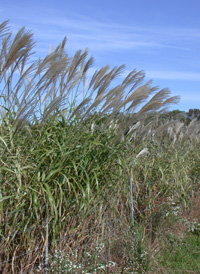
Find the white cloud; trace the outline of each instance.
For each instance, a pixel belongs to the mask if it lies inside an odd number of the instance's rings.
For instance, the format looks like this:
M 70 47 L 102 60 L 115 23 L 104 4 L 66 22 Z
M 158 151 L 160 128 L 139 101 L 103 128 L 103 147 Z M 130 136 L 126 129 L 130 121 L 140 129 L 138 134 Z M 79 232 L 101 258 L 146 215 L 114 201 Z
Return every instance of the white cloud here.
M 62 17 L 58 18 L 49 16 L 40 16 L 39 14 L 32 17 L 24 17 L 23 22 L 27 27 L 32 29 L 35 35 L 35 38 L 41 43 L 55 43 L 56 46 L 66 35 L 67 36 L 71 47 L 78 49 L 87 46 L 92 51 L 102 51 L 141 50 L 149 49 L 157 51 L 159 49 L 171 49 L 185 51 L 194 50 L 195 48 L 193 41 L 200 39 L 200 32 L 198 29 L 174 28 L 164 27 L 166 28 L 156 27 L 149 27 L 131 26 L 107 21 L 103 23 L 99 21 L 89 17 L 76 15 L 72 15 L 67 17 Z M 189 44 L 183 46 L 183 41 L 189 41 Z
M 193 81 L 200 81 L 200 73 L 191 72 L 187 72 L 169 71 L 152 71 L 148 70 L 150 71 L 146 71 L 146 75 L 148 78 L 161 79 L 176 80 Z
M 181 93 L 180 91 L 181 97 L 181 101 L 184 102 L 196 104 L 200 104 L 200 91 L 198 92 L 199 91 L 194 92 L 190 91 L 188 92 L 183 92 Z

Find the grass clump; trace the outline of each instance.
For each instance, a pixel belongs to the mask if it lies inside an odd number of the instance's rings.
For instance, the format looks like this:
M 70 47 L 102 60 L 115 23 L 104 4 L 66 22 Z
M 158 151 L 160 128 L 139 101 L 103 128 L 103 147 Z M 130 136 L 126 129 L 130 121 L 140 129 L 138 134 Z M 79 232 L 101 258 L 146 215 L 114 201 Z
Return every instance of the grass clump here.
M 183 219 L 196 234 L 189 237 L 187 231 L 183 231 L 186 245 L 199 237 L 198 228 L 199 216 L 194 214 L 194 204 L 199 188 L 199 168 L 197 164 L 200 155 L 198 147 L 198 124 L 196 120 L 180 126 L 180 121 L 166 119 L 164 111 L 169 104 L 177 102 L 178 97 L 170 97 L 170 90 L 152 87 L 151 82 L 144 83 L 144 73 L 134 70 L 115 86 L 113 81 L 123 73 L 125 66 L 116 67 L 112 69 L 106 66 L 96 71 L 90 80 L 87 80 L 87 72 L 94 60 L 88 57 L 88 51 L 77 51 L 73 57 L 69 57 L 65 50 L 66 39 L 43 59 L 30 62 L 34 45 L 33 35 L 23 27 L 13 39 L 6 21 L 0 25 L 1 40 L 0 63 L 1 110 L 0 117 L 0 240 L 0 273 L 45 273 L 45 261 L 50 273 L 151 273 L 152 269 L 170 269 L 167 253 L 163 251 L 169 244 L 164 241 L 174 230 L 175 224 Z M 134 227 L 131 221 L 130 176 L 133 181 Z M 177 254 L 181 252 L 177 243 Z M 180 235 L 176 233 L 176 243 Z M 183 270 L 187 265 L 181 265 Z

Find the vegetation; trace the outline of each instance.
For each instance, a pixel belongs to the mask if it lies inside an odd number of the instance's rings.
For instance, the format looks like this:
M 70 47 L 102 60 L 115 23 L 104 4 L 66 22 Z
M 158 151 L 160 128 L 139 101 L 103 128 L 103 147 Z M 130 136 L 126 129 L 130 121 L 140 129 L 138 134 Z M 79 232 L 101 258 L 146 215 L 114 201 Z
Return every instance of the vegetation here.
M 0 273 L 165 273 L 198 273 L 200 257 L 199 243 L 200 203 L 199 197 L 200 151 L 198 143 L 200 139 L 200 123 L 197 116 L 187 119 L 184 114 L 167 112 L 166 108 L 171 104 L 178 102 L 179 97 L 170 97 L 170 90 L 152 87 L 151 82 L 144 83 L 144 72 L 134 70 L 118 84 L 114 85 L 116 77 L 119 83 L 125 66 L 116 67 L 112 69 L 106 66 L 96 71 L 90 80 L 87 79 L 87 72 L 93 64 L 93 58 L 88 58 L 88 51 L 77 51 L 73 57 L 69 57 L 65 50 L 66 39 L 43 59 L 34 60 L 32 52 L 34 45 L 33 34 L 23 28 L 13 37 L 8 26 L 8 22 L 3 22 L 0 26 L 1 43 L 0 54 L 0 97 L 1 101 L 0 124 L 0 250 Z M 134 223 L 131 218 L 131 204 L 130 177 L 133 181 L 133 195 Z

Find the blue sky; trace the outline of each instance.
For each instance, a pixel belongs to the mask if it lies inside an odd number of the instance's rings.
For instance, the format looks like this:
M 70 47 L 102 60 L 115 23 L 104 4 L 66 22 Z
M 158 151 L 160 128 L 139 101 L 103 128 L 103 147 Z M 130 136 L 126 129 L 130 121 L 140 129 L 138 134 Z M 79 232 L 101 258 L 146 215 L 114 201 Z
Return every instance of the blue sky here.
M 95 0 L 79 0 L 63 1 L 65 0 L 47 1 L 38 0 L 30 1 L 10 0 L 0 4 L 0 17 L 1 21 L 9 19 L 11 28 L 14 34 L 20 28 L 24 26 L 33 31 L 35 40 L 37 41 L 36 48 L 37 53 L 40 57 L 44 57 L 49 51 L 50 44 L 56 47 L 67 35 L 67 51 L 70 55 L 74 54 L 76 50 L 88 48 L 90 54 L 95 57 L 95 62 L 94 69 L 99 68 L 108 64 L 112 67 L 126 64 L 126 73 L 135 68 L 146 72 L 146 80 L 153 79 L 153 85 L 158 85 L 162 88 L 168 87 L 171 91 L 173 95 L 181 95 L 181 102 L 177 105 L 172 106 L 172 109 L 178 109 L 187 111 L 190 108 L 200 108 L 200 18 L 199 14 L 200 8 L 200 0 L 140 0 L 136 1 L 132 0 L 106 0 L 97 1 Z

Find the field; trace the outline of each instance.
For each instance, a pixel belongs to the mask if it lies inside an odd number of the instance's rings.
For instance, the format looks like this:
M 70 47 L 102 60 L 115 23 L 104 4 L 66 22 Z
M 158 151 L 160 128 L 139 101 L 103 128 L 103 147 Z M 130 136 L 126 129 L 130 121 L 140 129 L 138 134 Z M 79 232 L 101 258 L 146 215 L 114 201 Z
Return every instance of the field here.
M 91 79 L 87 79 L 87 73 L 94 61 L 86 51 L 78 51 L 73 57 L 69 57 L 65 50 L 66 39 L 43 59 L 32 61 L 32 52 L 34 45 L 33 35 L 23 27 L 13 38 L 7 22 L 0 24 L 1 45 L 0 52 L 0 98 L 1 102 L 0 127 L 0 273 L 94 273 L 200 273 L 200 147 L 200 121 L 179 111 L 169 112 L 167 107 L 178 102 L 179 97 L 170 97 L 170 90 L 152 87 L 151 82 L 145 82 L 144 72 L 134 70 L 122 80 L 122 76 L 125 66 L 117 67 L 112 69 L 107 66 L 95 72 Z M 121 84 L 115 84 L 116 79 Z

